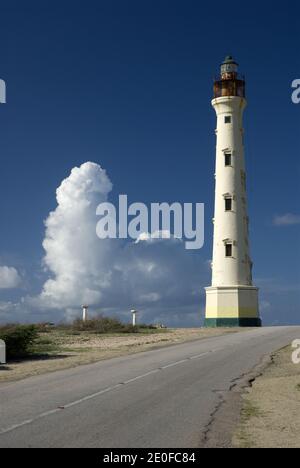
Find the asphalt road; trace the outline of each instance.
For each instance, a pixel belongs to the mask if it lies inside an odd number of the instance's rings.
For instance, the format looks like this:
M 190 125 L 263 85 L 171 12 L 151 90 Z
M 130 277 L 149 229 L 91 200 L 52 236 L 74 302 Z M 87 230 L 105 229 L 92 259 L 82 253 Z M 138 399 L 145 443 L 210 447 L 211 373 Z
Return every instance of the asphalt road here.
M 228 391 L 235 380 L 252 369 L 266 355 L 300 337 L 300 327 L 279 327 L 258 329 L 170 346 L 129 356 L 115 358 L 97 363 L 26 379 L 22 381 L 0 385 L 0 447 L 138 447 L 155 448 L 198 447 L 206 427 L 210 422 L 212 415 L 219 403 L 218 391 Z

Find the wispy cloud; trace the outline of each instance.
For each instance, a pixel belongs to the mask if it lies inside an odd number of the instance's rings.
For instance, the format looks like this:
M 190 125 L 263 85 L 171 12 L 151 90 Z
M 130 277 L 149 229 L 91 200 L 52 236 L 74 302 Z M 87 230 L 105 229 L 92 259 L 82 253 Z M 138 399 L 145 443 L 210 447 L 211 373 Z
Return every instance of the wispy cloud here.
M 263 300 L 261 302 L 260 300 L 259 309 L 262 313 L 263 312 L 270 309 L 271 307 L 271 305 L 269 301 Z
M 292 283 L 290 282 L 286 282 L 284 278 L 273 278 L 255 278 L 255 284 L 265 293 L 279 294 L 280 295 L 287 293 L 288 294 L 295 293 L 299 293 L 300 289 L 300 285 L 297 281 Z
M 299 225 L 300 223 L 300 215 L 290 213 L 286 213 L 286 214 L 274 216 L 273 221 L 273 225 L 278 226 L 284 226 Z

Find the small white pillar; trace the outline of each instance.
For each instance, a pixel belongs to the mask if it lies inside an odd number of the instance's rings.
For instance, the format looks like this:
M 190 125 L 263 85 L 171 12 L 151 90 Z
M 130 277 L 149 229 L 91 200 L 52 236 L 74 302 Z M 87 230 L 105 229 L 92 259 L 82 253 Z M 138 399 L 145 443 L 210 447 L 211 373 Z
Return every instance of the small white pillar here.
M 84 322 L 88 320 L 88 307 L 90 306 L 86 305 L 83 305 L 82 308 L 83 312 L 82 319 Z
M 137 311 L 133 309 L 131 310 L 132 316 L 132 325 L 135 326 L 136 326 L 136 321 Z
M 2 340 L 0 340 L 0 364 L 6 364 L 6 346 L 4 341 Z
M 5 104 L 6 102 L 6 84 L 4 80 L 0 79 L 0 104 Z

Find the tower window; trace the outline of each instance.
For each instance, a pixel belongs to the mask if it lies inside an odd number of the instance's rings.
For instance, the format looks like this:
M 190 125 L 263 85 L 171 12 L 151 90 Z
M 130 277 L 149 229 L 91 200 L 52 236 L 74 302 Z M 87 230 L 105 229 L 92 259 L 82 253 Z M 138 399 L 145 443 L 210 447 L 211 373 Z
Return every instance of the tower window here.
M 232 257 L 232 245 L 231 243 L 227 243 L 226 245 L 225 243 L 225 256 L 228 257 Z
M 225 153 L 225 166 L 231 166 L 232 164 L 232 157 L 231 153 Z
M 242 186 L 246 191 L 246 175 L 245 171 L 242 170 L 241 173 L 241 182 Z
M 224 124 L 228 124 L 231 123 L 231 116 L 225 116 L 224 122 L 226 123 Z
M 232 211 L 232 198 L 225 198 L 225 211 Z

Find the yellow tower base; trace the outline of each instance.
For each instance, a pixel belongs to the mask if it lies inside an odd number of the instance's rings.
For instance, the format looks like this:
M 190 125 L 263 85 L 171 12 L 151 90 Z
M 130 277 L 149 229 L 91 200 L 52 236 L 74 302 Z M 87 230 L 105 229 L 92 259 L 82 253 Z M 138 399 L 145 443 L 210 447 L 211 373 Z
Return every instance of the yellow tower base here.
M 259 316 L 258 301 L 258 288 L 250 286 L 227 286 L 221 287 L 210 287 L 206 288 L 206 311 L 205 326 L 208 327 L 261 327 L 261 320 Z

